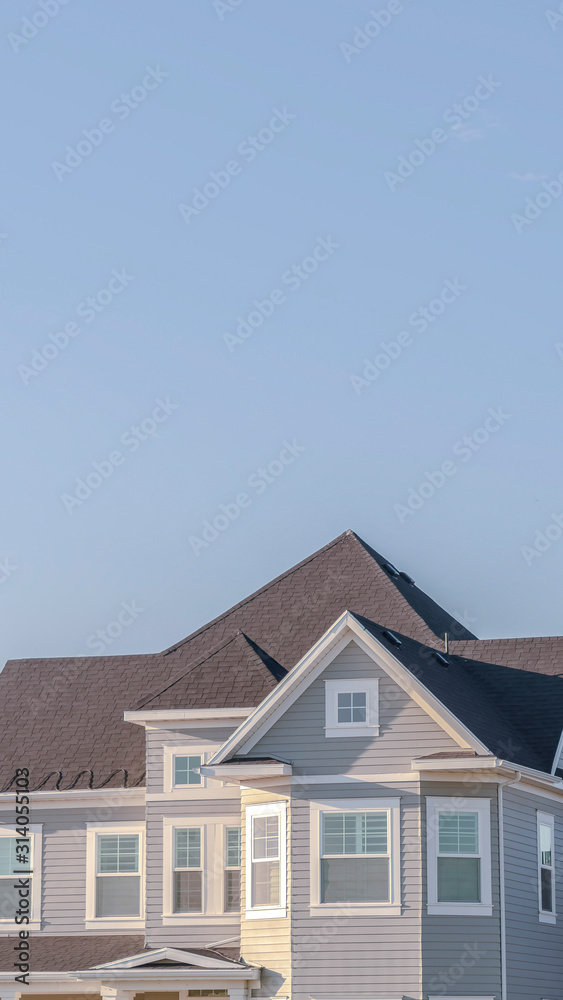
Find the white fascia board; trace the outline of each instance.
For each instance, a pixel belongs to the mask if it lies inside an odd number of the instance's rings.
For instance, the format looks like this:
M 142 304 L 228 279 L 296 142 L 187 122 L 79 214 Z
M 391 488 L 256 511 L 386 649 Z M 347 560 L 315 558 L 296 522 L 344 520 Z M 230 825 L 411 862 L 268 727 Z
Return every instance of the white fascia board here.
M 167 947 L 142 952 L 125 959 L 115 961 L 92 967 L 92 971 L 129 970 L 133 968 L 141 968 L 156 961 L 169 960 L 194 965 L 203 969 L 233 969 L 232 964 L 224 960 L 211 958 L 190 952 L 186 950 Z
M 112 788 L 76 789 L 40 791 L 33 791 L 28 793 L 31 797 L 31 803 L 36 808 L 79 807 L 83 808 L 86 804 L 91 807 L 124 805 L 122 806 L 143 805 L 145 801 L 145 786 L 127 788 Z M 0 809 L 4 806 L 13 806 L 15 789 L 9 792 L 0 793 Z
M 146 969 L 142 967 L 127 969 L 96 969 L 72 972 L 67 975 L 81 981 L 124 982 L 129 983 L 128 989 L 143 992 L 142 983 L 166 982 L 167 988 L 173 990 L 172 983 L 180 982 L 185 984 L 187 980 L 254 980 L 259 978 L 261 972 L 257 967 L 225 966 L 221 968 L 181 967 L 175 966 Z M 184 984 L 180 989 L 186 989 Z
M 484 759 L 477 759 L 469 757 L 463 758 L 452 758 L 454 757 L 432 760 L 414 759 L 411 763 L 412 770 L 416 772 L 442 770 L 464 770 L 487 769 L 495 769 L 501 766 L 504 766 L 504 762 L 495 757 L 491 757 Z
M 218 765 L 214 767 L 208 766 L 204 766 L 200 767 L 201 774 L 208 777 L 212 777 L 223 780 L 239 779 L 242 780 L 250 778 L 274 777 L 292 774 L 292 766 L 287 764 L 280 763 L 279 765 L 257 765 L 253 766 L 250 762 L 248 764 Z
M 208 764 L 212 766 L 221 763 L 229 756 L 237 752 L 248 753 L 336 656 L 352 639 L 449 735 L 463 749 L 470 749 L 489 755 L 491 751 L 452 713 L 377 639 L 371 635 L 350 612 L 346 611 L 299 662 L 252 714 L 226 742 L 220 752 Z
M 149 725 L 159 728 L 158 723 L 183 722 L 204 722 L 208 724 L 223 725 L 231 719 L 240 725 L 240 719 L 245 719 L 255 711 L 255 707 L 241 708 L 184 709 L 124 711 L 124 721 L 134 723 L 142 726 Z

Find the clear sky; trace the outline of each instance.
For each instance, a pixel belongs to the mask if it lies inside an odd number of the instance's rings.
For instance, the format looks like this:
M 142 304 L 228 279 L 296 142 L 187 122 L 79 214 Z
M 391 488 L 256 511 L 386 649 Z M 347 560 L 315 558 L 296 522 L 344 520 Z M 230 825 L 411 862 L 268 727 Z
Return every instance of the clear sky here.
M 562 633 L 563 500 L 561 461 L 563 378 L 563 308 L 561 298 L 563 25 L 556 0 L 393 0 L 372 5 L 357 0 L 67 0 L 4 0 L 0 13 L 3 143 L 0 214 L 2 471 L 0 560 L 1 658 L 157 651 L 172 644 L 351 526 L 481 637 Z M 91 639 L 120 614 L 122 634 Z

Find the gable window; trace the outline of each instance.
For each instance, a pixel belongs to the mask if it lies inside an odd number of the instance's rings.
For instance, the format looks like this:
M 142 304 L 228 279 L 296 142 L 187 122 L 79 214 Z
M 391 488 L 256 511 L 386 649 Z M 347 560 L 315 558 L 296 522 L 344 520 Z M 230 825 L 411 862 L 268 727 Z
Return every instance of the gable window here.
M 254 806 L 248 806 L 246 811 L 247 821 L 246 835 L 247 839 L 247 871 L 246 900 L 247 917 L 286 916 L 286 860 L 285 856 L 286 822 L 286 802 L 273 802 Z
M 187 785 L 199 785 L 203 782 L 199 772 L 202 762 L 201 756 L 192 755 L 194 756 L 174 756 L 173 761 L 174 786 Z
M 40 929 L 41 913 L 41 875 L 42 825 L 32 825 L 26 828 L 27 837 L 18 836 L 18 830 L 14 827 L 0 827 L 0 927 L 11 926 L 17 927 L 16 922 L 17 911 L 22 912 L 20 908 L 20 897 L 17 884 L 19 879 L 30 879 L 29 907 L 26 912 L 30 919 L 30 923 L 21 926 L 34 931 Z
M 378 678 L 365 678 L 367 679 L 331 680 L 325 681 L 325 733 L 327 737 L 373 736 L 379 733 L 378 714 Z
M 241 827 L 226 827 L 225 832 L 225 858 L 224 881 L 224 912 L 239 912 L 240 908 L 241 849 Z
M 490 822 L 490 800 L 470 798 L 463 800 L 460 806 L 455 799 L 427 797 L 428 851 L 428 913 L 465 915 L 492 914 Z
M 346 905 L 346 912 L 352 915 L 365 915 L 373 912 L 400 913 L 400 851 L 399 828 L 400 800 L 369 799 L 329 800 L 311 803 L 311 910 L 330 914 L 332 909 Z
M 86 929 L 100 928 L 109 930 L 143 926 L 144 886 L 144 828 L 138 823 L 125 822 L 119 825 L 105 824 L 87 824 L 87 877 L 86 900 Z
M 192 912 L 201 912 L 203 908 L 203 886 L 201 828 L 174 828 L 174 905 L 173 909 L 175 913 Z
M 555 876 L 554 853 L 554 816 L 538 812 L 537 819 L 538 867 L 539 909 L 539 916 L 540 922 L 555 923 L 556 918 L 555 903 Z

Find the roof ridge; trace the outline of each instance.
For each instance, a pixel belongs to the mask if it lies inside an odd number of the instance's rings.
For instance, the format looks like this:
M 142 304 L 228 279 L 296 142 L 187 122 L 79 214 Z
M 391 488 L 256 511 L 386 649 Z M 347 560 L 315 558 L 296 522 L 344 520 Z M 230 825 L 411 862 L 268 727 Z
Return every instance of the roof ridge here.
M 166 655 L 176 651 L 186 644 L 218 623 L 254 600 L 284 579 L 290 576 L 344 540 L 348 536 L 356 534 L 350 529 L 347 530 L 312 554 L 279 575 L 227 610 L 193 632 L 184 639 L 162 651 L 161 655 Z

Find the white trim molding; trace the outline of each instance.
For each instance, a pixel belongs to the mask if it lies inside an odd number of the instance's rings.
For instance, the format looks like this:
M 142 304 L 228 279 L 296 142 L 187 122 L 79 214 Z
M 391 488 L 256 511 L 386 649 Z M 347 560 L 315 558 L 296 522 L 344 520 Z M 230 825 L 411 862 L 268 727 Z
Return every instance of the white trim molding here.
M 490 821 L 490 813 L 491 799 L 468 797 L 461 799 L 457 798 L 426 796 L 427 822 L 427 874 L 428 894 L 427 911 L 429 915 L 474 916 L 492 916 L 491 836 Z M 479 854 L 471 856 L 480 858 L 480 902 L 442 902 L 438 900 L 439 814 L 444 813 L 456 814 L 463 813 L 478 813 L 478 838 Z M 456 854 L 450 857 L 462 857 L 470 855 Z
M 200 757 L 202 766 L 218 751 L 220 744 L 204 742 L 196 743 L 191 742 L 172 746 L 168 745 L 163 747 L 163 794 L 170 798 L 197 798 L 201 793 L 209 788 L 219 788 L 221 784 L 201 772 L 201 782 L 188 784 L 174 784 L 174 761 L 176 757 L 189 756 Z
M 27 828 L 30 838 L 21 838 L 21 831 L 14 824 L 0 826 L 0 837 L 19 838 L 24 845 L 27 839 L 31 841 L 29 855 L 31 859 L 30 869 L 26 872 L 25 865 L 18 865 L 18 870 L 14 872 L 12 878 L 16 885 L 19 878 L 25 879 L 26 875 L 31 877 L 31 909 L 29 915 L 29 923 L 16 922 L 16 912 L 13 919 L 0 917 L 0 936 L 10 935 L 21 930 L 36 931 L 41 929 L 42 870 L 42 850 L 43 828 L 42 824 L 30 824 Z
M 361 679 L 352 678 L 348 679 L 325 680 L 325 737 L 329 738 L 338 737 L 372 737 L 379 734 L 378 678 L 369 678 Z M 339 695 L 349 695 L 353 698 L 355 694 L 364 695 L 365 701 L 365 721 L 361 722 L 347 721 L 349 722 L 338 722 L 338 701 Z
M 316 800 L 310 802 L 310 914 L 316 916 L 400 916 L 402 911 L 401 904 L 401 850 L 400 827 L 400 798 L 371 798 L 353 798 Z M 387 816 L 387 827 L 388 849 L 386 857 L 389 861 L 389 902 L 368 902 L 364 903 L 344 901 L 329 903 L 321 903 L 322 815 L 333 812 L 385 812 Z
M 285 801 L 276 800 L 271 802 L 247 805 L 246 810 L 246 863 L 245 882 L 246 896 L 245 915 L 246 919 L 259 919 L 286 918 L 287 912 L 287 805 Z M 253 904 L 252 891 L 253 857 L 253 822 L 256 817 L 275 816 L 279 819 L 278 833 L 279 859 L 279 904 L 272 906 L 257 906 Z
M 86 903 L 85 930 L 93 930 L 102 933 L 107 930 L 122 930 L 143 929 L 145 924 L 145 823 L 135 821 L 114 824 L 106 823 L 86 823 L 87 838 L 86 879 Z M 139 836 L 139 916 L 122 916 L 100 917 L 96 916 L 97 839 L 99 835 L 115 835 L 117 834 L 135 834 Z

